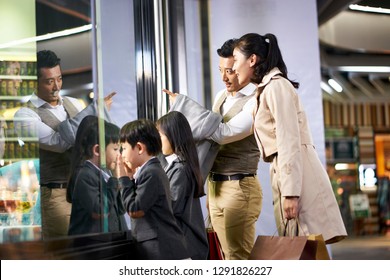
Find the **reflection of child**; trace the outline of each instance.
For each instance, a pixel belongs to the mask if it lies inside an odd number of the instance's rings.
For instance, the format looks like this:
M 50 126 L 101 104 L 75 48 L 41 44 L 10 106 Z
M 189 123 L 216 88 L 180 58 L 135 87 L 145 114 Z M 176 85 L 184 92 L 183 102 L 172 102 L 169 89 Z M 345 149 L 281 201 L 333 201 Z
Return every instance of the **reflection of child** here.
M 69 231 L 69 235 L 103 232 L 107 230 L 111 232 L 127 230 L 123 214 L 125 214 L 118 186 L 118 180 L 111 176 L 110 170 L 115 170 L 116 160 L 120 157 L 119 134 L 119 129 L 116 125 L 105 122 L 105 148 L 107 170 L 101 168 L 100 161 L 98 119 L 96 116 L 87 116 L 81 122 L 77 132 L 74 150 L 72 156 L 72 164 L 69 182 L 67 192 L 67 200 L 72 203 Z
M 208 253 L 208 244 L 203 216 L 199 197 L 204 196 L 203 184 L 196 147 L 188 121 L 182 113 L 176 111 L 172 111 L 162 117 L 157 121 L 157 125 L 162 141 L 162 151 L 168 163 L 165 169 L 170 181 L 170 186 L 173 212 L 177 222 L 184 234 L 186 241 L 187 247 L 192 259 L 207 259 Z
M 171 202 L 169 194 L 169 181 L 159 161 L 155 156 L 161 152 L 161 141 L 160 136 L 153 122 L 146 120 L 138 120 L 128 123 L 123 126 L 120 133 L 120 138 L 122 145 L 122 154 L 126 172 L 119 179 L 124 188 L 123 191 L 123 198 L 126 209 L 131 217 L 132 229 L 133 235 L 137 242 L 139 257 L 143 259 L 184 259 L 189 257 L 187 251 L 183 234 L 178 226 L 172 213 Z M 138 172 L 132 174 L 136 168 Z

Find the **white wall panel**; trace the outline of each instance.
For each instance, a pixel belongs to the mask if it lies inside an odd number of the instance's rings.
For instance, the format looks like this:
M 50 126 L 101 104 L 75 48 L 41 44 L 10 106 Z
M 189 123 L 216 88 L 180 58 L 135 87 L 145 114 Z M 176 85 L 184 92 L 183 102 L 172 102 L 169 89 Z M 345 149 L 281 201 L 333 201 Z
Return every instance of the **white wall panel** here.
M 135 74 L 135 65 L 134 32 L 133 1 L 123 0 L 117 0 L 113 1 L 107 0 L 101 0 L 101 44 L 103 71 L 103 78 L 104 96 L 113 91 L 117 92 L 111 108 L 111 113 L 112 121 L 121 127 L 127 122 L 137 119 L 137 102 Z

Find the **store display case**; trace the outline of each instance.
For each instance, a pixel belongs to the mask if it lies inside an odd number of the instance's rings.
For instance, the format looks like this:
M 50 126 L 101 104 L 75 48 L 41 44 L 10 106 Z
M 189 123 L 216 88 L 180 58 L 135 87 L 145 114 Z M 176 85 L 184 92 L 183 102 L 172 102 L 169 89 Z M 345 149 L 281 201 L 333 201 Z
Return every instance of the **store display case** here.
M 37 133 L 34 131 L 23 131 L 20 124 L 25 120 L 13 118 L 15 113 L 21 107 L 26 105 L 27 98 L 35 89 L 37 85 L 36 62 L 32 61 L 0 61 L 0 136 L 0 143 L 2 147 L 0 155 L 0 242 L 31 240 L 36 238 L 40 231 L 39 183 L 39 149 Z

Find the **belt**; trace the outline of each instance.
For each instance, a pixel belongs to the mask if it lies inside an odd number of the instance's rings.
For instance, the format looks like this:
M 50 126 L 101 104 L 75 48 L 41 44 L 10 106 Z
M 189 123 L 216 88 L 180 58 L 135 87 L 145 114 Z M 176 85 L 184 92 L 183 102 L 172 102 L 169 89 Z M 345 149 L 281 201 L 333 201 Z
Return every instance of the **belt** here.
M 210 173 L 210 180 L 215 181 L 226 181 L 241 180 L 245 178 L 246 177 L 255 177 L 255 174 L 241 174 L 225 175 L 213 173 Z
M 53 189 L 58 189 L 67 188 L 67 183 L 49 183 L 45 184 L 42 184 L 41 187 L 45 187 Z

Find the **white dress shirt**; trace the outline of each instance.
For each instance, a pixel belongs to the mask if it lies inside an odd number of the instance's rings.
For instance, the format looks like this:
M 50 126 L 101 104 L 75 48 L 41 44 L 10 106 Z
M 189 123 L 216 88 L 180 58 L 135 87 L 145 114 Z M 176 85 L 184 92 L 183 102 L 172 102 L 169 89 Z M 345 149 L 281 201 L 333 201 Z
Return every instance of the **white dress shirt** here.
M 133 178 L 135 181 L 136 182 L 140 173 L 142 169 L 146 164 L 148 162 L 152 159 L 156 157 L 154 156 L 153 155 L 150 159 L 145 162 L 140 166 L 136 168 L 136 172 L 134 173 Z
M 44 123 L 42 121 L 39 115 L 35 111 L 25 107 L 20 109 L 16 112 L 14 117 L 15 121 L 20 121 L 21 125 L 15 128 L 17 129 L 19 128 L 23 131 L 27 131 L 30 133 L 29 137 L 34 137 L 38 136 L 33 132 L 37 131 L 39 140 L 40 148 L 51 151 L 60 153 L 64 152 L 72 146 L 61 138 L 60 134 Z M 67 114 L 63 105 L 61 97 L 59 104 L 55 106 L 51 105 L 33 93 L 30 99 L 31 103 L 37 108 L 44 107 L 48 109 L 57 117 L 60 122 L 67 120 Z M 74 98 L 68 97 L 71 102 L 79 111 L 83 110 L 83 106 L 78 100 Z M 23 135 L 21 131 L 16 131 L 18 135 Z
M 219 99 L 222 94 L 227 94 L 226 99 L 222 106 L 222 110 L 221 111 L 223 116 L 230 110 L 239 99 L 253 94 L 253 97 L 249 99 L 243 107 L 242 111 L 232 118 L 226 123 L 221 123 L 217 129 L 210 138 L 212 140 L 222 145 L 241 140 L 247 137 L 253 133 L 253 111 L 256 105 L 256 101 L 254 93 L 257 88 L 254 84 L 250 83 L 235 94 L 234 96 L 230 93 L 225 90 L 218 92 L 216 97 L 215 102 Z
M 172 163 L 172 162 L 178 158 L 177 154 L 174 153 L 170 155 L 165 157 L 165 158 L 167 162 L 167 164 L 164 169 L 166 170 L 164 171 L 167 171 Z

